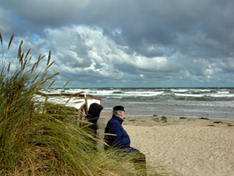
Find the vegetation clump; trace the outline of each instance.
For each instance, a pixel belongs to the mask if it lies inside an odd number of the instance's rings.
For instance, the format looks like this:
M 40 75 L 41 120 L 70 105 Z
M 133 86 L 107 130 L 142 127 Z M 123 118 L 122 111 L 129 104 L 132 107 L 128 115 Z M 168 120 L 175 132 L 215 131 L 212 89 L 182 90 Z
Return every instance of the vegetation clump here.
M 0 175 L 18 176 L 21 175 L 33 176 L 40 175 L 83 176 L 116 176 L 141 175 L 141 173 L 137 173 L 131 164 L 126 164 L 131 162 L 132 158 L 124 157 L 118 157 L 115 151 L 96 151 L 94 145 L 93 140 L 103 144 L 102 140 L 91 135 L 87 127 L 89 123 L 78 119 L 82 115 L 75 108 L 71 108 L 64 105 L 42 102 L 37 99 L 41 89 L 45 89 L 49 88 L 55 83 L 56 79 L 53 79 L 60 73 L 49 74 L 49 68 L 55 63 L 51 61 L 51 50 L 48 55 L 40 55 L 36 60 L 29 56 L 31 48 L 26 53 L 22 52 L 23 41 L 19 44 L 17 56 L 17 59 L 12 59 L 8 63 L 9 55 L 5 59 L 3 39 L 0 32 L 0 39 L 2 51 L 2 55 L 0 79 L 0 171 Z M 147 169 L 148 175 L 162 175 L 157 173 L 155 168 Z M 12 35 L 7 47 L 7 52 L 10 50 L 14 35 Z M 43 59 L 47 57 L 47 60 Z
M 168 118 L 166 116 L 162 116 L 160 117 L 156 117 L 152 118 L 153 121 L 158 122 L 167 123 Z
M 59 73 L 49 74 L 49 68 L 54 64 L 51 61 L 51 50 L 49 53 L 46 61 L 42 61 L 46 56 L 39 55 L 38 59 L 32 64 L 33 57 L 29 57 L 31 48 L 26 53 L 22 52 L 23 40 L 21 42 L 18 49 L 17 60 L 8 63 L 3 53 L 2 55 L 0 79 L 0 169 L 0 175 L 65 175 L 128 175 L 132 173 L 130 170 L 119 170 L 120 166 L 119 160 L 115 159 L 111 152 L 107 153 L 94 151 L 91 140 L 97 140 L 101 143 L 101 140 L 94 138 L 90 134 L 84 127 L 88 125 L 79 126 L 70 119 L 77 115 L 78 112 L 73 109 L 60 105 L 41 103 L 34 96 L 43 88 L 50 88 L 55 82 L 55 78 Z M 10 49 L 14 36 L 13 34 L 7 46 L 7 52 Z M 2 34 L 0 32 L 0 40 L 2 47 L 2 54 L 4 49 Z

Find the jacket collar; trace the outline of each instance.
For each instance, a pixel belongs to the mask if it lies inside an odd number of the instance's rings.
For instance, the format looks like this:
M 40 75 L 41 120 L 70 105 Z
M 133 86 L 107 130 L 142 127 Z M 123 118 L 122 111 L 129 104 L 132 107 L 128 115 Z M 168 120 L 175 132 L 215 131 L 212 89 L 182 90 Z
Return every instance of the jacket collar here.
M 124 120 L 119 117 L 115 115 L 114 115 L 111 117 L 115 119 L 121 124 L 122 124 Z

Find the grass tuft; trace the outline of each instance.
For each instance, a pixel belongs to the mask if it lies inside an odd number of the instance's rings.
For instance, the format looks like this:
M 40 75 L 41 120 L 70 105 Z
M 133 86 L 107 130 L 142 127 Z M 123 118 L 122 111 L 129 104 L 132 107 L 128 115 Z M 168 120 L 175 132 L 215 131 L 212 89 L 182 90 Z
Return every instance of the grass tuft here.
M 39 102 L 35 97 L 36 93 L 42 88 L 46 87 L 47 82 L 58 75 L 58 73 L 47 76 L 48 69 L 41 73 L 37 72 L 41 59 L 45 57 L 40 55 L 35 63 L 30 64 L 31 57 L 27 58 L 31 49 L 29 49 L 25 56 L 21 49 L 24 41 L 21 41 L 18 52 L 18 58 L 19 60 L 17 69 L 11 70 L 11 63 L 6 64 L 1 69 L 0 78 L 0 165 L 0 175 L 18 175 L 45 175 L 78 176 L 82 175 L 89 176 L 98 176 L 134 175 L 135 170 L 131 167 L 126 167 L 127 158 L 121 160 L 115 156 L 114 152 L 96 152 L 93 140 L 102 143 L 101 139 L 94 138 L 87 129 L 87 122 L 79 120 L 80 114 L 76 109 L 67 107 L 63 105 L 44 103 Z M 54 62 L 50 64 L 51 54 L 50 50 L 46 67 L 51 67 Z M 9 50 L 14 37 L 13 33 L 8 46 Z M 3 45 L 1 33 L 0 32 L 0 40 Z M 55 81 L 54 79 L 49 86 L 50 87 Z

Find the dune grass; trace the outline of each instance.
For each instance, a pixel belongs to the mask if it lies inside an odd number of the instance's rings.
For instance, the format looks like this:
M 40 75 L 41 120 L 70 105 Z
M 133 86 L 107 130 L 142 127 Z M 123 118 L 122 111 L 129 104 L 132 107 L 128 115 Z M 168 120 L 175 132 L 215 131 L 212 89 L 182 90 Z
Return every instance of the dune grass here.
M 0 81 L 0 171 L 0 175 L 70 175 L 85 175 L 89 176 L 108 175 L 134 175 L 134 169 L 126 165 L 127 158 L 123 160 L 116 157 L 113 152 L 101 152 L 95 151 L 92 140 L 96 140 L 101 143 L 101 140 L 93 138 L 85 127 L 78 127 L 74 121 L 77 115 L 77 111 L 65 107 L 59 104 L 60 110 L 55 113 L 54 109 L 58 108 L 58 105 L 45 103 L 41 104 L 35 98 L 36 93 L 42 88 L 47 88 L 52 86 L 55 81 L 54 77 L 56 77 L 59 73 L 48 75 L 48 71 L 54 62 L 51 62 L 51 50 L 47 56 L 38 56 L 37 62 L 31 63 L 32 58 L 29 56 L 31 48 L 26 53 L 22 52 L 23 40 L 19 45 L 17 59 L 13 63 L 7 62 L 2 54 Z M 13 34 L 6 49 L 10 50 L 14 36 Z M 3 39 L 0 32 L 0 40 L 3 50 Z M 41 62 L 44 57 L 47 57 L 47 62 Z

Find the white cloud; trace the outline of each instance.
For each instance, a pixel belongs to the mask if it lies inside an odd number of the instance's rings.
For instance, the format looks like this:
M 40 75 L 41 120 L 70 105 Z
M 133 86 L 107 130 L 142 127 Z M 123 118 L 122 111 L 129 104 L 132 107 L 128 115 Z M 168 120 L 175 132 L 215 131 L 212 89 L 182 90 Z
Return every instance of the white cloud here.
M 110 38 L 104 34 L 103 30 L 97 27 L 92 27 L 82 26 L 72 25 L 74 26 L 69 26 L 55 29 L 49 28 L 45 30 L 48 46 L 54 49 L 52 49 L 53 56 L 59 66 L 55 68 L 66 74 L 76 75 L 83 74 L 91 76 L 101 77 L 104 79 L 119 79 L 134 78 L 136 74 L 130 70 L 138 70 L 139 72 L 150 71 L 156 72 L 157 71 L 164 71 L 168 69 L 168 61 L 166 57 L 156 57 L 150 58 L 140 55 L 135 52 L 129 52 L 129 47 L 119 45 Z M 146 77 L 142 74 L 139 74 L 141 78 Z M 78 53 L 81 51 L 83 54 Z
M 148 70 L 155 70 L 153 71 L 163 70 L 167 67 L 168 61 L 167 63 L 167 58 L 165 57 L 159 57 L 149 58 L 142 56 L 136 56 L 134 57 L 133 57 L 132 61 L 131 61 L 133 65 L 134 65 L 138 68 Z
M 53 48 L 52 52 L 53 56 L 57 63 L 59 65 L 63 63 L 63 67 L 56 67 L 67 74 L 69 73 L 74 74 L 81 74 L 82 72 L 87 74 L 106 77 L 113 78 L 118 78 L 124 75 L 115 68 L 115 64 L 120 62 L 121 58 L 121 54 L 125 54 L 117 44 L 112 40 L 103 34 L 103 31 L 99 28 L 93 28 L 82 26 L 78 26 L 72 25 L 74 26 L 59 28 L 61 29 L 53 29 L 49 28 L 45 30 L 48 45 Z M 79 51 L 84 53 L 80 55 Z
M 214 74 L 214 72 L 212 68 L 206 68 L 203 72 L 206 77 L 206 78 L 211 79 Z

